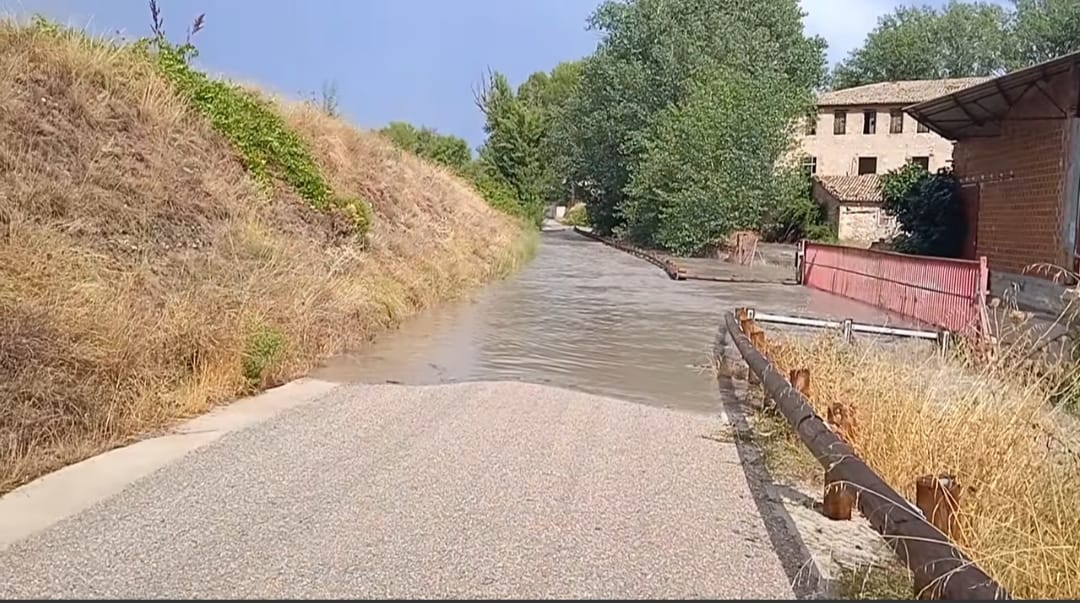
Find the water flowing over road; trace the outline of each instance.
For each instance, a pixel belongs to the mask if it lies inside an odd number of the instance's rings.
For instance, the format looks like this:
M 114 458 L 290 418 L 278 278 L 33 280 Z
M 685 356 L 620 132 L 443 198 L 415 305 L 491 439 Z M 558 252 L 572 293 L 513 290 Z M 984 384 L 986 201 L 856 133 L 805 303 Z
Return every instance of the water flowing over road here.
M 440 307 L 422 315 L 356 353 L 333 359 L 314 375 L 325 380 L 376 383 L 432 384 L 484 380 L 516 380 L 571 388 L 652 405 L 701 412 L 716 412 L 720 407 L 715 380 L 707 369 L 715 333 L 723 321 L 723 313 L 741 305 L 765 311 L 882 322 L 884 315 L 873 308 L 803 287 L 768 284 L 671 281 L 661 270 L 641 260 L 562 228 L 545 231 L 536 259 L 520 273 L 487 288 L 470 301 Z

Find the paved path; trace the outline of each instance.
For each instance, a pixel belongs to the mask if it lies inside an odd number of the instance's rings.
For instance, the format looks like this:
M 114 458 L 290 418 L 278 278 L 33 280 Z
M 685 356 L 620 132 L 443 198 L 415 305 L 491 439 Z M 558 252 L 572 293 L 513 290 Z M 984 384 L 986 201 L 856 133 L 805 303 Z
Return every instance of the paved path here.
M 598 597 L 792 598 L 792 591 L 753 502 L 734 446 L 709 438 L 724 429 L 724 419 L 657 408 L 543 386 L 512 383 L 475 383 L 424 387 L 343 385 L 259 423 L 209 418 L 223 434 L 209 436 L 199 447 L 93 506 L 12 543 L 10 536 L 41 520 L 41 511 L 101 489 L 124 465 L 102 456 L 92 464 L 92 480 L 80 466 L 0 500 L 0 548 L 1 597 Z M 114 453 L 148 463 L 142 448 L 154 440 Z M 213 432 L 188 428 L 186 438 Z

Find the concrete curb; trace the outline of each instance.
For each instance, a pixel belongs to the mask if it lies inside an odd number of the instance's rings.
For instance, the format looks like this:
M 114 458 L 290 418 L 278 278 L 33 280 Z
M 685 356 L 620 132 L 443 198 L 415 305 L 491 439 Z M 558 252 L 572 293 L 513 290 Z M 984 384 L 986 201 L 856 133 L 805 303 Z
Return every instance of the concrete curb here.
M 303 378 L 251 397 L 242 399 L 180 424 L 166 434 L 142 440 L 128 446 L 114 449 L 45 475 L 0 497 L 0 552 L 15 543 L 85 510 L 97 503 L 115 495 L 134 482 L 179 459 L 188 453 L 211 443 L 228 433 L 240 430 L 268 419 L 289 409 L 320 399 L 340 384 L 313 379 Z

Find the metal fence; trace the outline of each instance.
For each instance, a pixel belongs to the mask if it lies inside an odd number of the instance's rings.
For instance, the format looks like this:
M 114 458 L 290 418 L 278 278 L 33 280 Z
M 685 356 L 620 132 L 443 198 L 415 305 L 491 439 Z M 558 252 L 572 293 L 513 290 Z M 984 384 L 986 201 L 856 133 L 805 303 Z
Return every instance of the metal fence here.
M 988 286 L 988 272 L 985 256 L 976 261 L 910 255 L 804 241 L 800 245 L 797 258 L 800 280 L 803 285 L 863 302 L 900 315 L 966 335 L 987 334 L 988 324 L 986 297 Z

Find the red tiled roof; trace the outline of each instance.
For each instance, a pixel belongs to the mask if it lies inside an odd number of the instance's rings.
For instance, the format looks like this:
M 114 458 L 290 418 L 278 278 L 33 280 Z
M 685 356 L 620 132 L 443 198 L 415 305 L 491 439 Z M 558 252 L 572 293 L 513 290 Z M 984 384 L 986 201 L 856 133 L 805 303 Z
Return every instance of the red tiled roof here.
M 883 200 L 880 179 L 877 174 L 867 174 L 852 176 L 848 175 L 842 176 L 818 176 L 814 179 L 831 195 L 839 201 L 848 202 L 868 202 L 879 203 Z

